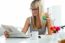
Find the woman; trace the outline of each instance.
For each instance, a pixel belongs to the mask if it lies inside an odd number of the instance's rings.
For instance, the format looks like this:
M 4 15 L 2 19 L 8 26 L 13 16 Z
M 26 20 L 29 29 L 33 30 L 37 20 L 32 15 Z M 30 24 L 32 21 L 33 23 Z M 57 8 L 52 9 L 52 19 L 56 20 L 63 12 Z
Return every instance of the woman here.
M 40 2 L 39 0 L 34 0 L 31 4 L 31 6 L 32 16 L 27 18 L 25 24 L 24 28 L 23 28 L 22 32 L 26 33 L 29 27 L 30 27 L 30 32 L 34 31 L 32 32 L 37 31 L 39 32 L 39 35 L 44 34 L 45 34 L 46 30 L 46 26 L 48 30 L 48 33 L 49 35 L 53 33 L 50 31 L 50 26 L 52 26 L 51 21 L 47 13 L 41 13 L 41 9 Z M 42 16 L 45 16 L 46 18 L 46 20 L 44 21 L 42 21 Z M 9 36 L 7 32 L 4 32 L 5 36 L 8 37 Z
M 24 27 L 22 31 L 26 33 L 30 25 L 30 32 L 35 31 L 39 31 L 39 34 L 45 34 L 46 30 L 46 26 L 48 29 L 48 34 L 49 34 L 53 33 L 50 31 L 50 27 L 54 25 L 51 24 L 51 21 L 47 13 L 44 14 L 40 13 L 40 5 L 39 0 L 36 0 L 31 3 L 32 16 L 28 18 L 27 19 Z M 41 18 L 42 19 L 40 15 L 45 16 L 46 16 L 46 21 L 43 25 Z M 44 21 L 43 20 L 43 22 L 44 22 Z

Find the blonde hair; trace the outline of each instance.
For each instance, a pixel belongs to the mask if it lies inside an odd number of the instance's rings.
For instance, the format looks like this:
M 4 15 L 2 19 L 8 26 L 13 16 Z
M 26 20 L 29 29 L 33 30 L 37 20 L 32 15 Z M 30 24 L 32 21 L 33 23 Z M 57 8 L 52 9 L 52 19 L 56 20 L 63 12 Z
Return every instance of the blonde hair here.
M 31 8 L 35 8 L 39 7 L 39 13 L 43 12 L 42 11 L 42 7 L 43 9 L 41 2 L 41 0 L 34 0 L 33 2 L 32 0 L 31 7 Z
M 42 15 L 40 15 L 42 11 L 42 9 L 41 5 L 40 0 L 34 0 L 33 2 L 32 0 L 31 6 L 32 10 L 34 8 L 39 8 L 39 10 L 38 21 L 37 20 L 38 24 L 36 27 L 33 23 L 33 28 L 37 29 L 36 28 L 38 29 L 41 28 L 41 23 L 40 16 Z M 35 19 L 35 21 L 36 21 L 36 20 Z

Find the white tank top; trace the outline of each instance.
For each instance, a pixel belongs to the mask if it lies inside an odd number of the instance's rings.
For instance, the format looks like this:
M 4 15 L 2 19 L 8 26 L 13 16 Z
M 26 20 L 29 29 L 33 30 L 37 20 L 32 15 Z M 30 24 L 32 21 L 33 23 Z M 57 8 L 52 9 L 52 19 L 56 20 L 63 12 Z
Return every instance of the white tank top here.
M 31 17 L 29 17 L 30 23 L 30 32 L 34 31 L 38 31 L 40 36 L 42 33 L 44 35 L 46 32 L 46 26 L 41 28 L 42 29 L 35 30 L 34 28 L 33 30 L 31 19 Z

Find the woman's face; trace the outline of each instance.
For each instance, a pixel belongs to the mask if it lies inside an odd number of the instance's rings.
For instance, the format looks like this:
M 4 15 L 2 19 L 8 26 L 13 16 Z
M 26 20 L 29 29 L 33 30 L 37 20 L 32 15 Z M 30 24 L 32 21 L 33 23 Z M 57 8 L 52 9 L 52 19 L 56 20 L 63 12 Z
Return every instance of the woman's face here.
M 32 14 L 33 16 L 37 16 L 39 13 L 39 8 L 32 8 Z

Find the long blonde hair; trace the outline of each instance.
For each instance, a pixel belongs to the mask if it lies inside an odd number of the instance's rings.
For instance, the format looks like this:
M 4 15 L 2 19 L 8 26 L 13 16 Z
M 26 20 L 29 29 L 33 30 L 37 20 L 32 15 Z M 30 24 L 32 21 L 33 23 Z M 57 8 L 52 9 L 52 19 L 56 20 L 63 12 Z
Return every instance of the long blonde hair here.
M 39 14 L 37 19 L 38 19 L 38 21 L 36 20 L 32 21 L 33 29 L 40 29 L 42 27 L 41 24 L 40 13 L 41 15 L 41 7 L 40 0 L 34 0 L 33 2 L 32 0 L 31 7 L 32 8 L 39 8 Z M 34 17 L 33 19 L 35 19 Z M 37 23 L 36 24 L 36 22 L 37 22 Z

